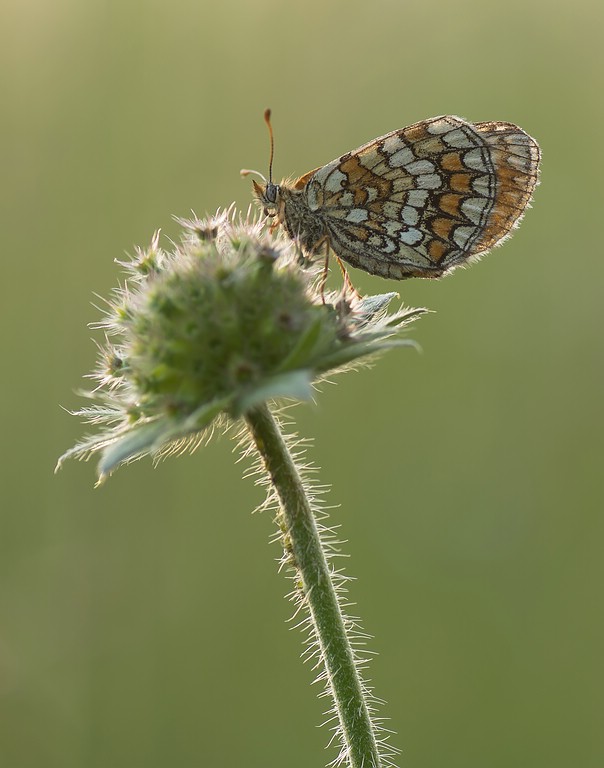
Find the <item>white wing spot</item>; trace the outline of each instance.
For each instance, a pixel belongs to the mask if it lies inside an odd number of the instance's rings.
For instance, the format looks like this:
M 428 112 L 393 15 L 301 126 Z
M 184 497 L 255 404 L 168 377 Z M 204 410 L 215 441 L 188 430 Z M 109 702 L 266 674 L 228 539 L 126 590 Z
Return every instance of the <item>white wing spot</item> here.
M 392 154 L 404 147 L 405 145 L 401 138 L 396 134 L 388 137 L 383 141 L 383 151 L 388 154 Z
M 431 161 L 425 160 L 416 160 L 410 163 L 405 166 L 405 170 L 414 175 L 425 174 L 429 174 L 435 172 L 435 166 Z
M 487 170 L 484 155 L 484 151 L 480 148 L 475 148 L 463 154 L 463 161 L 466 166 L 472 170 L 485 171 Z
M 442 184 L 440 176 L 436 174 L 427 174 L 425 175 L 420 175 L 416 177 L 417 186 L 421 189 L 438 189 Z
M 423 236 L 422 232 L 418 229 L 412 227 L 405 231 L 400 233 L 400 240 L 406 244 L 410 245 L 414 245 L 418 243 L 422 240 Z
M 388 254 L 398 250 L 396 244 L 392 239 L 388 237 L 383 237 L 384 244 L 382 247 L 382 252 Z
M 442 140 L 449 146 L 456 148 L 472 148 L 474 145 L 468 138 L 464 131 L 458 128 L 443 135 Z
M 306 197 L 309 209 L 316 212 L 323 204 L 324 197 L 323 190 L 320 185 L 314 181 L 311 181 L 306 188 Z
M 491 177 L 485 174 L 481 176 L 474 179 L 471 184 L 473 190 L 479 195 L 483 197 L 488 198 L 491 196 L 491 192 L 490 188 L 491 184 Z
M 485 198 L 470 198 L 463 201 L 461 205 L 461 209 L 468 219 L 477 225 L 481 223 L 483 218 L 484 210 L 489 201 Z
M 346 217 L 346 221 L 353 223 L 360 223 L 368 219 L 368 211 L 363 208 L 354 208 L 348 213 Z
M 326 191 L 333 192 L 337 192 L 341 191 L 343 183 L 347 180 L 346 175 L 336 168 L 329 173 L 323 186 Z
M 415 161 L 415 156 L 409 147 L 404 147 L 404 148 L 394 153 L 389 156 L 388 162 L 391 167 L 399 167 L 406 166 Z
M 469 240 L 476 232 L 476 228 L 469 226 L 459 226 L 454 230 L 453 237 L 454 242 L 461 248 L 463 249 Z
M 427 128 L 427 132 L 433 135 L 441 135 L 445 133 L 450 130 L 450 124 L 446 120 L 442 118 L 428 123 Z
M 426 191 L 419 189 L 415 189 L 408 192 L 407 201 L 408 205 L 418 208 L 422 208 L 426 205 L 428 197 L 428 193 Z
M 401 218 L 404 223 L 408 225 L 417 225 L 419 218 L 419 212 L 417 208 L 407 205 L 402 208 L 401 213 Z

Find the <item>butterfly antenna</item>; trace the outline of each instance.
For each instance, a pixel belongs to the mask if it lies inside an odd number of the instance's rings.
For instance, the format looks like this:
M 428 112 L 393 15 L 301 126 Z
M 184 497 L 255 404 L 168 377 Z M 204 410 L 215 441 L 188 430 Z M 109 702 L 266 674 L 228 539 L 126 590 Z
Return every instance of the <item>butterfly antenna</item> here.
M 264 119 L 269 131 L 270 143 L 269 175 L 268 183 L 272 185 L 272 172 L 274 152 L 274 138 L 273 131 L 270 119 L 271 117 L 271 109 L 266 109 L 264 113 Z
M 271 109 L 266 109 L 264 113 L 264 119 L 268 127 L 270 140 L 269 176 L 268 183 L 263 174 L 256 170 L 244 169 L 240 170 L 240 174 L 243 178 L 253 173 L 258 176 L 268 185 L 272 185 L 272 171 L 274 152 L 274 137 L 272 127 L 270 120 L 271 116 Z

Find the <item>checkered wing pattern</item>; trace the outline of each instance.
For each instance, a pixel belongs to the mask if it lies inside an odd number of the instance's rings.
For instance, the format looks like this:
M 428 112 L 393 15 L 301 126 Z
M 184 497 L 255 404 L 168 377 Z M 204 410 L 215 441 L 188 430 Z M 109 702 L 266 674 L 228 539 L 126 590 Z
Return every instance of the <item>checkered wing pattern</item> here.
M 522 218 L 537 182 L 540 153 L 537 143 L 516 125 L 504 122 L 469 123 L 455 116 L 442 116 L 420 122 L 377 139 L 300 178 L 292 186 L 281 186 L 284 203 L 279 218 L 291 234 L 311 248 L 320 235 L 341 259 L 370 273 L 398 279 L 413 277 L 438 277 L 476 258 L 505 239 Z

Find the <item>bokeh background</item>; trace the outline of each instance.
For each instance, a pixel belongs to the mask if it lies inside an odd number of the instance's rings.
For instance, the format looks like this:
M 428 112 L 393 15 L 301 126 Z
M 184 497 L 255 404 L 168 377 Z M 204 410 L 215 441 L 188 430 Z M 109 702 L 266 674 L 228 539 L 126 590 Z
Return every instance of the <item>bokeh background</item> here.
M 55 457 L 75 442 L 84 429 L 60 407 L 79 407 L 76 391 L 97 355 L 87 323 L 99 317 L 94 294 L 107 295 L 120 277 L 114 259 L 149 241 L 155 229 L 178 236 L 172 214 L 204 213 L 234 201 L 245 210 L 250 200 L 250 181 L 238 178 L 240 167 L 267 168 L 268 144 L 262 111 L 273 107 L 277 177 L 301 174 L 376 136 L 426 117 L 444 113 L 517 122 L 540 141 L 545 160 L 533 208 L 512 240 L 477 265 L 441 281 L 390 283 L 355 272 L 354 281 L 366 293 L 397 289 L 406 303 L 435 310 L 414 327 L 424 353 L 392 352 L 370 371 L 347 375 L 295 413 L 299 434 L 315 439 L 311 455 L 332 487 L 333 519 L 348 542 L 351 594 L 377 653 L 370 672 L 406 766 L 417 768 L 599 768 L 604 764 L 603 477 L 603 101 L 602 4 L 597 1 L 501 0 L 415 3 L 392 0 L 273 1 L 4 0 L 0 10 L 2 293 L 0 617 L 0 763 L 8 768 L 156 768 L 167 766 L 321 766 L 331 758 L 312 671 L 298 660 L 302 638 L 288 627 L 287 582 L 277 573 L 271 516 L 250 514 L 263 495 L 242 473 L 228 438 L 154 469 L 148 460 L 119 471 L 101 490 L 93 490 L 94 465 L 72 463 L 54 477 Z

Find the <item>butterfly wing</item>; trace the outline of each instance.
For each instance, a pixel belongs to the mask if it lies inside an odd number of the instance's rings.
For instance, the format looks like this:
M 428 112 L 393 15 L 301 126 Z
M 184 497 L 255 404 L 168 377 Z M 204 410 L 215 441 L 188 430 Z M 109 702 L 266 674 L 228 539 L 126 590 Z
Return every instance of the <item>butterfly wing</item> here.
M 343 156 L 305 177 L 305 194 L 308 208 L 321 216 L 335 253 L 349 263 L 371 273 L 399 279 L 410 277 L 438 277 L 478 256 L 503 240 L 520 220 L 528 204 L 537 180 L 539 149 L 535 141 L 514 124 L 496 122 L 472 124 L 453 116 L 443 116 L 421 122 L 381 137 Z

